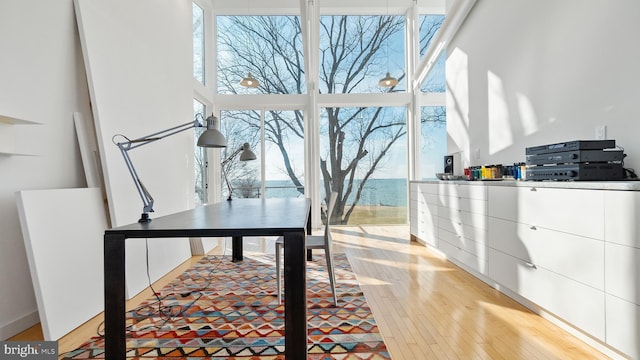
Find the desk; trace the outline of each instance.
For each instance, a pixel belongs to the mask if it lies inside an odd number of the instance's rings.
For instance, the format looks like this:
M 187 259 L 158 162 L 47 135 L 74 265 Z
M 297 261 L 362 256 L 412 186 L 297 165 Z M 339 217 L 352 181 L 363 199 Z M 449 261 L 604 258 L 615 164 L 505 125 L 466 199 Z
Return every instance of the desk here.
M 287 295 L 285 299 L 285 355 L 290 359 L 306 359 L 307 345 L 306 261 L 305 256 L 305 233 L 311 233 L 310 200 L 302 198 L 283 199 L 235 199 L 157 218 L 148 223 L 137 223 L 107 230 L 104 235 L 105 351 L 105 359 L 120 360 L 125 358 L 126 350 L 125 293 L 125 240 L 132 238 L 234 237 L 234 241 L 241 242 L 241 236 L 284 236 L 284 288 Z M 234 254 L 232 259 L 241 259 L 242 254 Z

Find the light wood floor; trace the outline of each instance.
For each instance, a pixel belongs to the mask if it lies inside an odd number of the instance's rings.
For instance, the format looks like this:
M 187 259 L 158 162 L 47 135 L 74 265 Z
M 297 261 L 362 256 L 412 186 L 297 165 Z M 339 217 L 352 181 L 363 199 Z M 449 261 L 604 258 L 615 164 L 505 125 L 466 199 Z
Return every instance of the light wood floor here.
M 605 356 L 563 330 L 544 319 L 417 243 L 409 241 L 408 225 L 395 226 L 332 227 L 336 252 L 346 253 L 368 301 L 393 360 L 443 359 L 605 359 Z M 102 316 L 98 316 L 58 341 L 60 353 L 76 348 L 96 332 L 102 321 Z M 255 238 L 245 242 L 245 252 L 274 253 L 273 239 Z M 200 257 L 194 257 L 153 285 L 159 288 L 197 261 Z M 41 340 L 43 335 L 38 325 L 9 340 Z M 151 295 L 150 290 L 146 290 L 127 303 L 130 309 Z M 230 253 L 230 246 L 218 246 L 212 253 Z

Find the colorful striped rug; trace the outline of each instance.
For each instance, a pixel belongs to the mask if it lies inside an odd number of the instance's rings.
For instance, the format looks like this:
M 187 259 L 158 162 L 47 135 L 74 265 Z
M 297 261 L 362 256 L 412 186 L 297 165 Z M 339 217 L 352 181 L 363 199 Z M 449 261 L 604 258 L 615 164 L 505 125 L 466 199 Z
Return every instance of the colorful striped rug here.
M 284 359 L 284 307 L 277 303 L 274 260 L 273 255 L 245 256 L 244 262 L 232 263 L 229 256 L 207 256 L 158 292 L 158 298 L 148 300 L 127 314 L 127 358 L 140 359 L 156 358 L 187 359 L 207 358 L 212 359 L 244 359 L 267 360 Z M 309 359 L 391 359 L 372 314 L 345 255 L 339 254 L 334 255 L 339 306 L 333 307 L 323 254 L 314 255 L 314 261 L 307 263 Z M 104 357 L 104 342 L 102 337 L 96 336 L 77 349 L 62 355 L 62 359 L 88 359 Z

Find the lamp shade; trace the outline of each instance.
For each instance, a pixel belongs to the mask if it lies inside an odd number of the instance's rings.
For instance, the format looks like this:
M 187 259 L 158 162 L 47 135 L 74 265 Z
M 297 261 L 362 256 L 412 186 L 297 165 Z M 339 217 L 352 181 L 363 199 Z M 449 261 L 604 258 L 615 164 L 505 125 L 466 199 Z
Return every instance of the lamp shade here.
M 247 76 L 240 81 L 240 85 L 246 87 L 251 88 L 255 88 L 259 86 L 259 81 L 255 78 L 254 78 L 250 72 L 249 72 Z
M 249 143 L 244 143 L 243 145 L 243 149 L 239 159 L 240 161 L 244 161 L 255 160 L 257 157 L 254 152 L 250 149 L 250 147 Z
M 201 135 L 198 139 L 197 145 L 201 147 L 208 147 L 219 148 L 227 146 L 227 141 L 221 132 L 217 129 L 218 125 L 218 120 L 215 116 L 211 115 L 206 120 L 207 124 L 207 128 Z
M 391 76 L 389 72 L 387 72 L 385 77 L 380 80 L 379 82 L 379 86 L 384 87 L 390 87 L 394 86 L 398 84 L 398 79 L 395 79 L 397 78 Z

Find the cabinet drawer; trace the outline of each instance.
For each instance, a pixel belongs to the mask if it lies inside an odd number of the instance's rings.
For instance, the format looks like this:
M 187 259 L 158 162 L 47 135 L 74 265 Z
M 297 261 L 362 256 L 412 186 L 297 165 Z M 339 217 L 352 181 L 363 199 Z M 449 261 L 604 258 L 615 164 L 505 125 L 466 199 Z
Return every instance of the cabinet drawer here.
M 418 230 L 417 221 L 414 221 L 414 219 L 410 219 L 410 234 L 413 235 L 418 236 Z
M 605 237 L 606 241 L 638 248 L 640 248 L 640 222 L 636 220 L 640 218 L 640 192 L 636 191 L 605 191 L 605 207 L 604 211 L 605 221 Z
M 487 264 L 486 260 L 482 259 L 474 254 L 457 247 L 445 241 L 439 241 L 438 247 L 442 252 L 446 254 L 447 258 L 453 262 L 459 264 L 461 264 L 473 270 L 478 273 L 486 275 L 487 273 Z
M 640 306 L 623 300 L 614 296 L 606 294 L 606 343 L 628 355 L 632 359 L 640 359 L 640 344 L 638 339 L 640 339 Z
M 455 197 L 440 195 L 439 200 L 440 208 L 446 208 L 441 211 L 447 211 L 460 210 L 469 212 L 477 214 L 486 215 L 487 211 L 487 201 L 474 199 Z
M 640 249 L 611 243 L 605 243 L 605 265 L 605 292 L 613 295 L 640 306 Z
M 490 247 L 517 258 L 526 263 L 552 271 L 600 290 L 604 292 L 604 241 L 597 240 L 515 222 L 493 218 L 489 218 L 489 231 L 488 242 Z
M 423 197 L 423 201 L 419 201 L 412 198 L 410 207 L 411 211 L 410 216 L 410 228 L 411 234 L 415 235 L 422 242 L 435 247 L 437 243 L 437 215 L 438 205 L 426 203 Z M 438 196 L 427 194 L 427 197 L 431 197 L 435 202 Z
M 570 233 L 597 239 L 604 239 L 604 191 L 596 190 L 523 187 L 492 186 L 489 190 L 488 211 L 489 216 Z
M 483 242 L 474 241 L 473 239 L 467 238 L 452 232 L 446 230 L 440 229 L 438 234 L 441 241 L 445 241 L 458 249 L 463 250 L 472 254 L 484 261 L 487 257 L 486 256 L 486 244 Z
M 410 233 L 417 236 L 418 222 L 417 202 L 411 200 L 409 221 L 410 229 Z
M 487 200 L 487 191 L 486 186 L 482 185 L 477 185 L 454 183 L 439 183 L 439 189 L 438 194 L 446 196 L 466 198 L 472 199 L 483 200 Z
M 438 185 L 440 184 L 434 183 L 417 183 L 418 191 L 423 193 L 424 194 L 432 194 L 437 195 L 438 193 Z
M 428 205 L 433 205 L 437 206 L 439 204 L 439 200 L 437 195 L 435 194 L 431 194 L 423 193 L 418 196 L 418 203 Z
M 424 242 L 432 246 L 436 246 L 437 242 L 437 237 L 438 231 L 436 222 L 437 218 L 433 217 L 429 217 L 423 216 L 418 219 L 417 230 L 416 236 Z
M 438 211 L 438 216 L 443 219 L 445 219 L 453 223 L 461 225 L 468 225 L 478 229 L 487 229 L 487 217 L 482 214 L 473 213 L 461 210 L 450 209 L 446 208 L 439 208 Z
M 493 249 L 489 248 L 488 252 L 489 276 L 500 284 L 519 294 L 550 312 L 603 341 L 605 337 L 605 303 L 604 292 L 565 277 L 540 267 L 536 268 L 530 267 L 521 260 Z
M 486 243 L 487 231 L 481 228 L 477 228 L 472 226 L 454 222 L 445 218 L 438 217 L 438 226 L 440 230 L 445 230 L 454 234 L 458 235 L 462 238 L 471 240 L 482 243 Z

